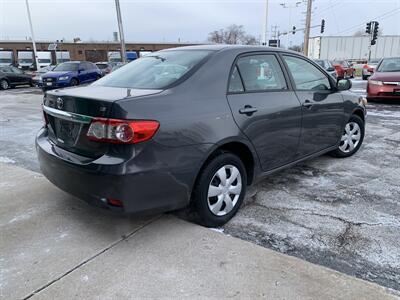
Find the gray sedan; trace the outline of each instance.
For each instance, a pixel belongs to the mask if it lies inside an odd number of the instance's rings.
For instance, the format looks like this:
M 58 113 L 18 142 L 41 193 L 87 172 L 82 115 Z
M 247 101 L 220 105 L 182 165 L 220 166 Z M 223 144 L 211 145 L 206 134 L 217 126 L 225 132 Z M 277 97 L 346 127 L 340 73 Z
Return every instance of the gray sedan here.
M 366 110 L 363 100 L 348 91 L 352 83 L 347 80 L 336 81 L 318 64 L 297 53 L 274 48 L 243 46 L 208 45 L 177 48 L 153 53 L 132 62 L 88 86 L 46 92 L 43 105 L 45 121 L 36 138 L 36 146 L 42 172 L 49 180 L 62 189 L 83 199 L 94 205 L 125 213 L 151 213 L 188 207 L 197 214 L 200 223 L 209 226 L 220 226 L 234 216 L 243 201 L 247 186 L 264 177 L 302 161 L 327 153 L 340 158 L 349 157 L 357 152 L 363 142 Z

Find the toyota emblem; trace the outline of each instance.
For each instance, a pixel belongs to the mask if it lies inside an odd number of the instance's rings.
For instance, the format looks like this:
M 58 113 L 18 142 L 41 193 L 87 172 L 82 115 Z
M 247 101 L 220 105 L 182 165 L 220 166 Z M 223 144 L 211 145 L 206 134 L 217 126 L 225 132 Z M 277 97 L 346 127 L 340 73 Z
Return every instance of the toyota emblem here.
M 60 98 L 57 98 L 56 104 L 58 109 L 62 109 L 64 105 L 63 100 L 63 99 L 59 97 Z

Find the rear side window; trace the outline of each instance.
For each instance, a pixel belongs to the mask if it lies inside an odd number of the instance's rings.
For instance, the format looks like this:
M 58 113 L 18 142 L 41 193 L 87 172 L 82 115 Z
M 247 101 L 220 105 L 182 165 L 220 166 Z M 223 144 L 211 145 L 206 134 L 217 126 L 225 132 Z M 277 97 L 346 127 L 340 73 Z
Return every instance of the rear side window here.
M 243 81 L 245 91 L 250 91 L 248 92 L 257 91 L 280 90 L 288 89 L 286 83 L 283 73 L 279 64 L 275 56 L 271 54 L 261 54 L 257 55 L 246 56 L 241 58 L 237 62 L 237 67 Z
M 237 93 L 244 92 L 244 89 L 240 75 L 236 66 L 235 66 L 230 78 L 229 88 L 229 92 L 233 93 Z
M 330 90 L 330 83 L 326 75 L 313 65 L 309 62 L 303 59 L 290 56 L 284 56 L 284 59 L 292 76 L 297 90 Z

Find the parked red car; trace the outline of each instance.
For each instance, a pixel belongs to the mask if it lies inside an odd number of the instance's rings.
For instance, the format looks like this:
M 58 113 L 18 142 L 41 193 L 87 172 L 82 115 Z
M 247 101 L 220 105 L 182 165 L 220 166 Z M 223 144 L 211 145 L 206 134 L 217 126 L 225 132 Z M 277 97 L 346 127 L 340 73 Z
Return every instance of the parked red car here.
M 355 70 L 351 64 L 347 61 L 345 60 L 341 60 L 343 61 L 335 61 L 334 60 L 333 65 L 338 75 L 338 79 L 347 78 L 347 77 L 354 78 Z
M 383 58 L 376 68 L 374 74 L 369 78 L 367 86 L 367 99 L 371 100 L 388 99 L 393 99 L 400 100 L 400 57 L 396 58 Z

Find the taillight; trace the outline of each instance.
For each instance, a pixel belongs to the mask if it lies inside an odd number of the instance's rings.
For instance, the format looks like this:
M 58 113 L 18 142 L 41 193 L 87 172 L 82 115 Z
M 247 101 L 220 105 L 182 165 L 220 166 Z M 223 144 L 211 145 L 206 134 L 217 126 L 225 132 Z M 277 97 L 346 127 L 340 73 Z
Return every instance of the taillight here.
M 91 123 L 87 135 L 90 140 L 102 142 L 125 144 L 132 144 L 146 141 L 152 138 L 159 128 L 159 122 L 156 121 L 140 120 L 135 121 L 114 119 L 94 118 Z

